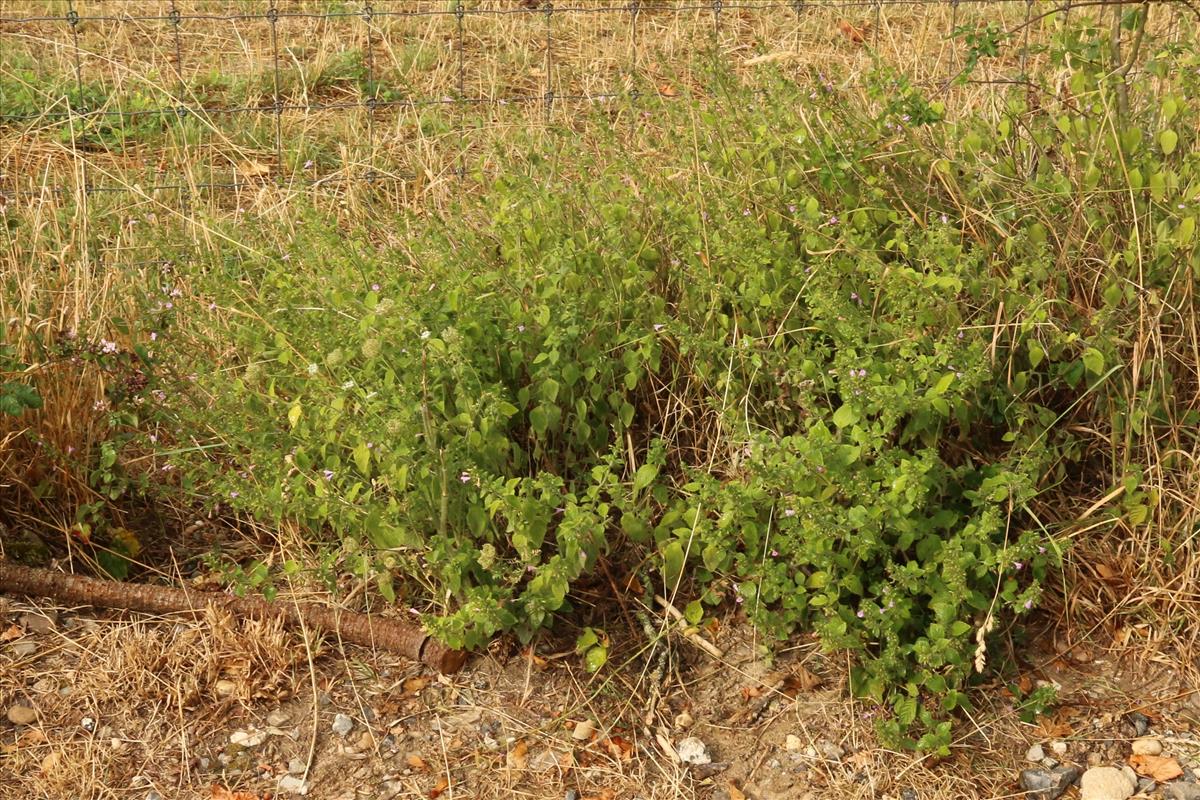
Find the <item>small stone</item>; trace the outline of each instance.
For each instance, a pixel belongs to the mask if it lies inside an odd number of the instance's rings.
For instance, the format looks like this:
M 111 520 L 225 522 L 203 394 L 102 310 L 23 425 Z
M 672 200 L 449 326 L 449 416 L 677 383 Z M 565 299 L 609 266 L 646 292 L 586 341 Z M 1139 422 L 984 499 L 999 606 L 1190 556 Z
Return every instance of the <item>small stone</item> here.
M 1060 767 L 1052 770 L 1038 769 L 1026 769 L 1021 772 L 1019 782 L 1029 800 L 1056 800 L 1080 777 L 1080 770 L 1075 767 Z
M 1051 757 L 1045 757 L 1039 762 L 1042 767 L 1046 769 L 1053 769 L 1059 766 L 1059 761 Z
M 255 730 L 247 731 L 239 730 L 230 735 L 229 740 L 231 744 L 239 745 L 246 748 L 258 747 L 267 737 L 267 732 Z
M 838 745 L 828 740 L 822 740 L 817 743 L 817 748 L 822 757 L 830 761 L 839 761 L 844 757 L 845 753 L 844 749 Z
M 1093 751 L 1086 754 L 1086 763 L 1089 768 L 1100 767 L 1104 760 L 1103 754 L 1099 752 Z
M 577 741 L 589 741 L 595 731 L 595 724 L 590 720 L 583 720 L 576 724 L 572 732 L 572 738 Z
M 164 800 L 161 794 L 154 790 L 150 790 L 146 795 L 145 800 Z
M 1133 794 L 1137 783 L 1131 780 L 1122 770 L 1112 767 L 1093 767 L 1085 772 L 1080 779 L 1081 800 L 1125 800 Z
M 566 791 L 564 796 L 564 800 L 579 800 L 580 796 L 578 791 L 574 789 L 570 789 Z
M 706 765 L 712 763 L 712 759 L 706 744 L 696 737 L 689 737 L 680 741 L 676 747 L 677 754 L 684 763 L 694 765 Z
M 55 627 L 55 621 L 40 614 L 26 613 L 21 615 L 18 619 L 19 624 L 28 631 L 35 634 L 47 634 L 53 631 Z
M 1125 716 L 1125 721 L 1133 727 L 1136 736 L 1140 737 L 1145 735 L 1148 731 L 1149 727 L 1149 718 L 1145 715 L 1138 712 L 1131 712 Z
M 347 736 L 352 729 L 354 724 L 352 719 L 345 714 L 337 713 L 330 729 L 337 735 L 343 737 Z
M 1163 750 L 1163 746 L 1161 741 L 1155 738 L 1137 738 L 1131 744 L 1132 753 L 1136 755 L 1145 755 L 1156 756 L 1161 754 Z
M 1142 778 L 1137 781 L 1136 793 L 1141 794 L 1148 795 L 1155 791 L 1157 787 L 1156 781 L 1151 778 Z
M 1027 751 L 1025 755 L 1025 760 L 1034 763 L 1040 763 L 1045 757 L 1045 753 L 1041 744 L 1033 744 Z
M 214 689 L 217 695 L 224 697 L 232 696 L 236 691 L 237 686 L 234 682 L 226 679 L 216 681 L 214 685 Z
M 712 777 L 731 768 L 729 762 L 713 762 L 706 764 L 694 765 L 690 767 L 689 771 L 695 780 L 701 781 Z
M 280 778 L 278 782 L 278 789 L 282 792 L 286 792 L 291 794 L 306 795 L 310 789 L 306 781 L 291 775 L 287 775 Z
M 690 713 L 685 710 L 678 714 L 675 718 L 674 722 L 677 729 L 686 729 L 692 726 L 694 722 L 693 718 Z
M 372 749 L 374 745 L 374 739 L 370 730 L 363 730 L 355 740 L 354 745 L 358 750 L 363 751 Z
M 1180 780 L 1172 782 L 1164 786 L 1164 797 L 1168 800 L 1200 800 L 1200 784 Z
M 23 705 L 14 705 L 7 711 L 7 719 L 15 725 L 30 725 L 37 719 L 37 713 L 33 708 Z
M 22 658 L 28 657 L 33 655 L 38 651 L 39 647 L 38 642 L 27 640 L 22 640 L 12 643 L 9 647 L 10 652 L 15 656 Z
M 914 789 L 910 788 L 904 788 L 901 793 L 901 800 L 918 800 L 918 794 Z
M 306 770 L 306 760 L 299 758 L 293 758 L 288 761 L 287 770 L 290 775 L 302 775 Z
M 787 734 L 785 741 L 785 749 L 789 752 L 798 752 L 803 749 L 803 742 L 799 737 L 793 734 Z
M 1068 750 L 1068 746 L 1065 742 L 1056 740 L 1050 743 L 1050 749 L 1055 755 L 1060 757 L 1065 756 Z
M 290 715 L 281 709 L 276 709 L 269 713 L 266 718 L 266 725 L 273 727 L 284 727 L 290 720 Z

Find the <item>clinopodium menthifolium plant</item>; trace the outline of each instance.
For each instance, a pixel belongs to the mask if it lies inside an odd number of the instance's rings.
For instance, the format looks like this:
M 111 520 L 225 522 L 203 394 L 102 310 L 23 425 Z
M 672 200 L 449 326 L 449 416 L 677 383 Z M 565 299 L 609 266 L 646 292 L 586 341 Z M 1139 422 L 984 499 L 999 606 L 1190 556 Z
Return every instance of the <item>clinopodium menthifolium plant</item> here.
M 711 97 L 630 112 L 638 150 L 568 144 L 525 176 L 509 171 L 443 221 L 397 219 L 404 245 L 383 247 L 357 231 L 339 231 L 316 211 L 297 223 L 285 253 L 228 256 L 192 267 L 188 285 L 210 314 L 192 314 L 159 339 L 159 358 L 196 379 L 163 402 L 173 427 L 210 432 L 199 448 L 170 447 L 190 490 L 260 519 L 298 521 L 331 570 L 371 578 L 385 597 L 430 609 L 425 622 L 448 643 L 475 648 L 500 630 L 528 638 L 567 608 L 571 585 L 604 555 L 652 559 L 658 589 L 701 608 L 733 603 L 774 638 L 807 628 L 854 654 L 853 690 L 885 705 L 881 730 L 891 742 L 941 750 L 949 743 L 949 723 L 994 631 L 1033 608 L 1062 553 L 1039 496 L 1096 465 L 1072 419 L 1150 432 L 1171 396 L 1162 378 L 1141 382 L 1132 419 L 1123 357 L 1141 290 L 1171 301 L 1194 268 L 1196 176 L 1194 84 L 1181 79 L 1166 97 L 1135 91 L 1125 118 L 1115 117 L 1112 76 L 1086 53 L 1095 39 L 1070 28 L 1051 54 L 1070 74 L 1070 93 L 1020 92 L 954 119 L 898 76 L 880 69 L 867 99 L 819 82 L 757 77 L 751 89 L 728 77 Z M 1178 49 L 1151 54 L 1150 74 L 1195 73 L 1196 56 Z

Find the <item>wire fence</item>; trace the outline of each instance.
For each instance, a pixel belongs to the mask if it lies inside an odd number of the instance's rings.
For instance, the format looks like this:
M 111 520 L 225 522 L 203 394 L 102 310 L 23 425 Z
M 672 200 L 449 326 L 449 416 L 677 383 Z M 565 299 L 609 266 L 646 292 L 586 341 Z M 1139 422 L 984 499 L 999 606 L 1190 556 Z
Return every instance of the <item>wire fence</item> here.
M 1150 2 L 1009 0 L 643 0 L 553 3 L 548 0 L 416 0 L 388 3 L 162 0 L 154 4 L 49 0 L 21 4 L 10 0 L 0 22 L 0 97 L 0 140 L 10 143 L 0 166 L 0 200 L 131 192 L 187 207 L 196 193 L 234 191 L 270 185 L 296 190 L 419 180 L 412 159 L 389 159 L 405 136 L 442 153 L 447 174 L 464 177 L 470 138 L 497 109 L 522 108 L 524 123 L 570 121 L 582 106 L 643 104 L 705 97 L 705 86 L 678 87 L 687 68 L 674 59 L 742 68 L 771 62 L 803 64 L 797 75 L 827 82 L 823 67 L 839 64 L 847 74 L 887 52 L 921 85 L 944 89 L 962 75 L 968 51 L 962 33 L 992 25 L 1005 49 L 989 70 L 969 77 L 972 84 L 1025 83 L 1049 23 L 1069 13 L 1125 14 L 1143 6 L 1165 9 L 1156 24 L 1173 31 L 1200 20 L 1190 3 L 1172 0 Z M 228 57 L 212 41 L 233 42 L 250 68 L 228 70 Z M 306 152 L 317 118 L 326 129 L 320 152 Z M 205 137 L 230 146 L 217 157 L 196 143 Z M 488 25 L 502 30 L 503 47 L 488 39 Z M 313 49 L 305 32 L 329 45 Z M 431 122 L 421 114 L 431 109 L 440 114 Z M 398 119 L 418 120 L 410 131 Z M 320 158 L 341 151 L 341 159 Z

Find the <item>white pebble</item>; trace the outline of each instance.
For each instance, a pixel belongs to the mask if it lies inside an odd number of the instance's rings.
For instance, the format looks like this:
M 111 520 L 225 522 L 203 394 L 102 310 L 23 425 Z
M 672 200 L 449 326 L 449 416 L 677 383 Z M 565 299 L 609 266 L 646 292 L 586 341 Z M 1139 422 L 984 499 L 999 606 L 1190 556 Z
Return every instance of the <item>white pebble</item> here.
M 803 748 L 803 742 L 799 737 L 793 734 L 787 734 L 785 741 L 785 749 L 790 752 L 800 752 Z
M 353 720 L 345 714 L 337 713 L 331 727 L 332 731 L 339 736 L 344 737 L 349 734 L 353 727 Z
M 1132 742 L 1132 753 L 1138 755 L 1145 755 L 1156 756 L 1161 754 L 1163 750 L 1163 745 L 1159 739 L 1147 737 L 1136 739 Z
M 1029 762 L 1037 763 L 1042 761 L 1045 756 L 1044 750 L 1041 744 L 1033 744 L 1027 751 L 1025 755 L 1025 760 Z
M 712 759 L 706 744 L 696 737 L 688 737 L 679 742 L 676 749 L 681 761 L 688 764 L 697 765 L 703 765 L 711 763 Z
M 307 794 L 309 790 L 308 784 L 301 779 L 291 775 L 287 775 L 280 778 L 278 784 L 279 791 L 303 796 Z

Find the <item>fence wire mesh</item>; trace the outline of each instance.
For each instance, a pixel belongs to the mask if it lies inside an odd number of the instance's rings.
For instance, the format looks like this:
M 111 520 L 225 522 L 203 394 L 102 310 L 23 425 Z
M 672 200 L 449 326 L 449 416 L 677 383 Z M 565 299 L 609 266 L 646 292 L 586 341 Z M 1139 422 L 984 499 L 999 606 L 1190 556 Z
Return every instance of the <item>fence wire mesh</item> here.
M 1186 0 L 1062 0 L 642 0 L 553 3 L 548 0 L 421 0 L 373 3 L 302 0 L 90 0 L 9 0 L 0 21 L 0 199 L 9 202 L 50 197 L 131 193 L 186 210 L 198 193 L 241 192 L 271 185 L 291 192 L 427 180 L 430 175 L 465 176 L 480 132 L 496 126 L 545 126 L 573 136 L 585 107 L 635 108 L 658 102 L 712 99 L 701 65 L 747 70 L 775 64 L 818 86 L 836 71 L 842 89 L 880 60 L 905 71 L 916 84 L 947 92 L 950 86 L 1024 83 L 1055 23 L 1073 13 L 1118 14 L 1153 5 L 1156 25 L 1167 31 L 1200 22 L 1200 15 Z M 1004 49 L 961 82 L 972 29 L 995 31 Z

